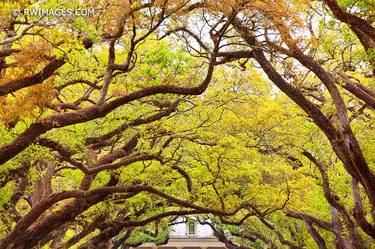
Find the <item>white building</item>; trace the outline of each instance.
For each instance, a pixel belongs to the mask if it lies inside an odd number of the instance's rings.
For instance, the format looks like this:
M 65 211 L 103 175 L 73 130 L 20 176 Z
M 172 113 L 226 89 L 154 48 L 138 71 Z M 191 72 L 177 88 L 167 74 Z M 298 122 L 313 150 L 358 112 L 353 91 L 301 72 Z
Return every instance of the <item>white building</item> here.
M 159 248 L 164 249 L 200 249 L 198 248 L 207 249 L 224 249 L 226 248 L 223 243 L 218 241 L 216 237 L 213 235 L 213 231 L 209 225 L 203 225 L 192 219 L 186 222 L 186 219 L 181 219 L 177 224 L 173 225 L 171 229 L 170 238 L 167 244 L 159 246 L 149 243 L 148 243 L 136 248 L 149 249 L 155 249 Z

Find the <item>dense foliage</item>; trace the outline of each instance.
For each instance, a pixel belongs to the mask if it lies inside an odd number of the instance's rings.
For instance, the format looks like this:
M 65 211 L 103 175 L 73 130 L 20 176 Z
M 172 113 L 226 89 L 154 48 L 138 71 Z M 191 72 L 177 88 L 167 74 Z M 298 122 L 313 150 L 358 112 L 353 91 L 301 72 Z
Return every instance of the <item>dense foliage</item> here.
M 0 16 L 0 249 L 61 248 L 127 248 L 149 242 L 164 244 L 168 242 L 170 226 L 177 222 L 177 217 L 193 215 L 213 229 L 215 236 L 229 248 L 307 248 L 368 249 L 375 248 L 375 32 L 374 24 L 375 6 L 372 0 L 351 1 L 345 0 L 147 0 L 27 1 L 1 1 Z M 30 15 L 25 9 L 95 9 L 91 15 L 48 16 Z

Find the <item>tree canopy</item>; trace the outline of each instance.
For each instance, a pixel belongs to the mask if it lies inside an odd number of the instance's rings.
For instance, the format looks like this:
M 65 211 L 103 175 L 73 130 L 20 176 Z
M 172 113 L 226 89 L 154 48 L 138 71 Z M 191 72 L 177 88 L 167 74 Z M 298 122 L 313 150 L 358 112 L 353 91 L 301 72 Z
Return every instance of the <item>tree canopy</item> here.
M 168 242 L 170 226 L 181 216 L 193 215 L 213 229 L 214 235 L 230 249 L 274 248 L 363 249 L 375 248 L 375 7 L 373 0 L 201 0 L 104 0 L 66 1 L 10 0 L 0 2 L 0 249 L 62 248 L 127 248 L 149 242 L 164 244 Z M 88 15 L 32 15 L 30 10 L 73 10 L 92 9 Z

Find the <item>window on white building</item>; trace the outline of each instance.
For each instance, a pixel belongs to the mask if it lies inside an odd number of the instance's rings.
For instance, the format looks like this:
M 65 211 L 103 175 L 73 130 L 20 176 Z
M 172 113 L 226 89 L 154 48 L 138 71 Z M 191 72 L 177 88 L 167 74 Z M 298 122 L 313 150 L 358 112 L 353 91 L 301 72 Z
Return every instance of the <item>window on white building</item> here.
M 196 223 L 193 221 L 189 221 L 187 224 L 187 233 L 189 236 L 193 236 L 196 235 Z

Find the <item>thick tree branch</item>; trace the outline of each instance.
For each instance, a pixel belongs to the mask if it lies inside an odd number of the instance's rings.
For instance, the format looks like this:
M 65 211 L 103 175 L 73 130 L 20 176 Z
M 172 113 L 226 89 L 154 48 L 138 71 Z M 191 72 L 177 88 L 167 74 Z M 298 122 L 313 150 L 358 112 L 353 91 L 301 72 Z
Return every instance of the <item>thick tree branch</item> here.
M 65 64 L 65 60 L 63 59 L 55 59 L 48 64 L 38 73 L 34 75 L 27 77 L 19 79 L 16 79 L 0 85 L 0 96 L 3 96 L 21 89 L 38 84 L 44 83 L 42 82 L 47 79 L 53 74 L 63 65 Z
M 210 83 L 213 72 L 216 59 L 216 51 L 211 58 L 206 77 L 199 86 L 189 88 L 187 87 L 181 87 L 169 85 L 154 86 L 136 91 L 118 98 L 108 103 L 105 103 L 101 105 L 93 106 L 87 108 L 72 112 L 52 115 L 39 121 L 34 123 L 10 143 L 5 145 L 0 148 L 0 163 L 2 164 L 9 160 L 29 146 L 32 143 L 41 135 L 50 130 L 84 122 L 103 117 L 115 109 L 130 102 L 150 96 L 163 93 L 164 94 L 199 95 L 203 93 Z

